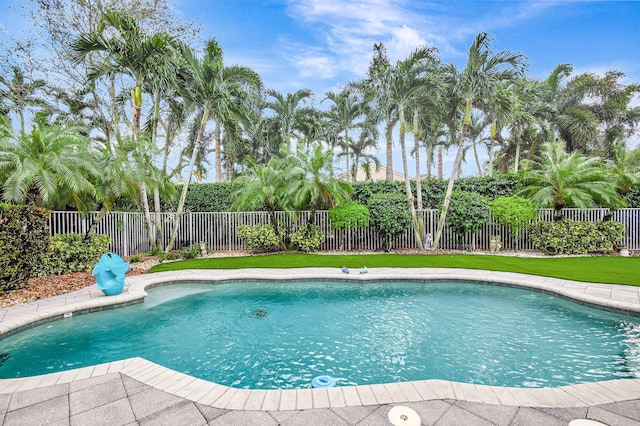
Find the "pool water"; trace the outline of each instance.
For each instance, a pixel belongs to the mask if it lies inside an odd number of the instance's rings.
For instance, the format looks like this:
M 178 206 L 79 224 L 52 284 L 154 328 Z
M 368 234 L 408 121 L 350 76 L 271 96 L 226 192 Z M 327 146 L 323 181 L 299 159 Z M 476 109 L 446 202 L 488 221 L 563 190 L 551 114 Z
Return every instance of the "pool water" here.
M 339 386 L 433 379 L 512 387 L 547 387 L 620 378 L 640 378 L 640 320 L 584 307 L 575 303 L 533 291 L 473 283 L 363 282 L 276 282 L 263 281 L 214 284 L 177 284 L 151 289 L 144 303 L 126 308 L 69 318 L 40 326 L 0 340 L 0 378 L 37 375 L 139 356 L 180 372 L 228 386 L 259 389 L 306 388 L 317 375 L 333 376 Z

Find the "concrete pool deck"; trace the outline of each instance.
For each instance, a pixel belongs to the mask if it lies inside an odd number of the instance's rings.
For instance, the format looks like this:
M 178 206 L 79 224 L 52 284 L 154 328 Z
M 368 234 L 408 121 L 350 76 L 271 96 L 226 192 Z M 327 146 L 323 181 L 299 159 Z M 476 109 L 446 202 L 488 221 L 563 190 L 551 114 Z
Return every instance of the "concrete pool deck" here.
M 91 424 L 125 425 L 129 424 L 294 425 L 388 425 L 387 413 L 396 404 L 413 408 L 421 416 L 423 424 L 525 424 L 566 425 L 570 420 L 587 418 L 614 425 L 640 425 L 640 379 L 626 379 L 542 389 L 510 388 L 431 380 L 324 389 L 262 390 L 235 389 L 185 375 L 139 358 L 124 360 L 35 377 L 0 380 L 0 424 Z M 122 295 L 107 297 L 94 286 L 68 294 L 0 310 L 0 337 L 46 322 L 74 315 L 138 303 L 144 299 L 146 288 L 174 282 L 221 281 L 255 279 L 347 279 L 357 281 L 397 279 L 433 281 L 450 280 L 478 281 L 532 289 L 553 294 L 603 309 L 640 316 L 640 287 L 586 283 L 520 274 L 475 270 L 432 268 L 416 269 L 371 268 L 368 274 L 353 273 L 346 275 L 336 268 L 303 268 L 295 269 L 192 270 L 149 274 L 127 277 L 128 285 Z

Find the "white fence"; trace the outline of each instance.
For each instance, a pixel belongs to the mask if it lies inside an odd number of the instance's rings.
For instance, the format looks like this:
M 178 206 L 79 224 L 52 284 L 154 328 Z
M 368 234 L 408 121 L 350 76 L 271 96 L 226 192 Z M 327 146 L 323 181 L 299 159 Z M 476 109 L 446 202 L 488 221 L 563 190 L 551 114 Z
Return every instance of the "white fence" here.
M 224 212 L 194 212 L 183 214 L 175 249 L 179 249 L 205 242 L 211 251 L 233 251 L 244 250 L 244 243 L 238 236 L 236 230 L 239 225 L 269 224 L 267 212 L 228 213 Z M 106 216 L 97 224 L 96 233 L 109 235 L 112 241 L 109 249 L 123 256 L 150 251 L 150 246 L 141 213 L 113 212 Z M 532 250 L 533 246 L 525 232 L 515 237 L 508 228 L 490 222 L 474 234 L 462 239 L 449 229 L 445 229 L 440 246 L 444 249 L 489 250 L 492 235 L 500 236 L 503 250 Z M 316 222 L 325 234 L 327 238 L 320 248 L 321 251 L 375 251 L 384 248 L 382 239 L 372 227 L 349 231 L 336 231 L 332 229 L 326 211 L 319 211 L 316 217 Z M 89 213 L 81 216 L 76 212 L 57 212 L 51 214 L 49 225 L 51 235 L 63 233 L 86 233 L 99 212 Z M 640 209 L 621 209 L 613 213 L 612 219 L 625 225 L 625 234 L 622 242 L 629 250 L 640 250 Z M 609 209 L 563 209 L 563 215 L 570 220 L 600 221 L 609 213 Z M 435 233 L 439 212 L 435 209 L 421 212 L 425 227 L 425 242 Z M 391 240 L 391 249 L 408 249 L 416 247 L 414 233 L 411 229 Z M 290 229 L 295 229 L 301 224 L 306 223 L 309 212 L 304 212 L 294 218 L 282 212 L 277 212 L 278 219 Z M 174 218 L 174 213 L 161 213 L 161 224 L 164 236 L 163 247 L 167 244 Z M 553 209 L 542 209 L 539 216 L 539 220 L 550 221 L 553 217 Z

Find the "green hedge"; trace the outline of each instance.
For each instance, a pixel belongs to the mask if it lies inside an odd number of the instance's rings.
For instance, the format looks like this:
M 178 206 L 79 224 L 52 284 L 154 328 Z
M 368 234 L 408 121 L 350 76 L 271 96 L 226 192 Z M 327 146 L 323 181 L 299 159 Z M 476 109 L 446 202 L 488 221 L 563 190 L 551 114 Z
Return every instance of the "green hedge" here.
M 50 238 L 48 250 L 42 258 L 42 263 L 36 268 L 37 276 L 45 276 L 60 275 L 75 272 L 88 272 L 92 270 L 95 265 L 99 260 L 101 255 L 108 252 L 111 239 L 108 235 L 98 234 L 91 234 L 88 240 L 85 240 L 85 234 L 59 234 Z
M 37 266 L 41 263 L 43 255 L 47 252 L 49 237 L 47 223 L 51 211 L 32 206 L 19 206 L 0 204 L 0 292 L 20 288 L 26 285 L 28 279 L 34 276 Z
M 594 223 L 564 219 L 559 221 L 551 222 L 538 222 L 532 226 L 530 234 L 531 240 L 537 249 L 548 254 L 572 254 L 611 253 L 623 237 L 624 227 L 620 222 L 610 221 L 598 222 Z

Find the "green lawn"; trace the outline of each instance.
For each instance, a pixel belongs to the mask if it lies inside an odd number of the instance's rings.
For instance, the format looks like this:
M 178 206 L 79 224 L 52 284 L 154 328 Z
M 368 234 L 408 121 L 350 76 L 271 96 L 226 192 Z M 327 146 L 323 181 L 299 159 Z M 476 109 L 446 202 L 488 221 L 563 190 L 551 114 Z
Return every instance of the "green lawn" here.
M 640 257 L 609 257 L 603 256 L 555 258 L 528 258 L 505 256 L 463 254 L 449 255 L 431 255 L 380 254 L 345 255 L 284 254 L 218 258 L 194 259 L 161 264 L 152 268 L 151 272 L 190 269 L 218 269 L 327 267 L 340 268 L 345 265 L 354 270 L 364 266 L 369 268 L 384 267 L 410 268 L 431 267 L 462 268 L 514 272 L 581 281 L 640 286 Z

